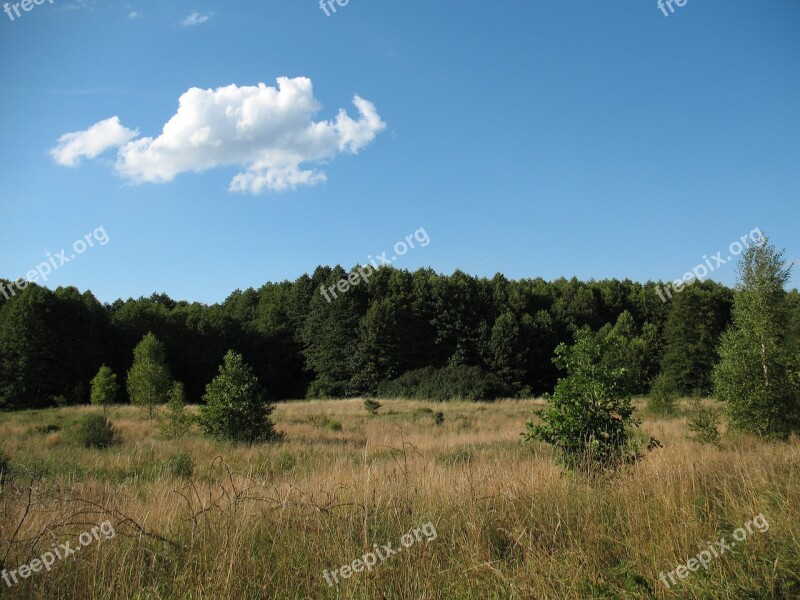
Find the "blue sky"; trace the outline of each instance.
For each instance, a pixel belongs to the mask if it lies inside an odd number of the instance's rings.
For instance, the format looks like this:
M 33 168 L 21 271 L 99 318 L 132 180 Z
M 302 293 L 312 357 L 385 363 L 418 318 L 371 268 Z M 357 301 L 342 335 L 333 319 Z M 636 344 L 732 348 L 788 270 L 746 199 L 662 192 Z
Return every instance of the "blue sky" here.
M 432 241 L 398 259 L 395 266 L 508 277 L 674 279 L 758 226 L 792 259 L 800 259 L 800 3 L 795 1 L 690 0 L 666 18 L 653 0 L 618 2 L 516 0 L 499 3 L 353 0 L 327 17 L 316 0 L 192 2 L 46 0 L 13 20 L 0 12 L 2 167 L 0 206 L 0 276 L 15 279 L 102 226 L 110 241 L 92 248 L 51 274 L 47 286 L 73 285 L 91 290 L 103 301 L 165 292 L 177 299 L 219 302 L 233 290 L 294 278 L 322 264 L 353 266 L 423 227 Z M 178 100 L 193 87 L 208 91 L 186 96 L 183 119 L 162 136 L 162 128 L 178 111 Z M 736 268 L 721 266 L 712 277 L 732 285 Z M 230 114 L 231 132 L 214 139 Z M 280 77 L 287 78 L 279 96 L 270 96 Z M 248 183 L 231 190 L 239 175 Z

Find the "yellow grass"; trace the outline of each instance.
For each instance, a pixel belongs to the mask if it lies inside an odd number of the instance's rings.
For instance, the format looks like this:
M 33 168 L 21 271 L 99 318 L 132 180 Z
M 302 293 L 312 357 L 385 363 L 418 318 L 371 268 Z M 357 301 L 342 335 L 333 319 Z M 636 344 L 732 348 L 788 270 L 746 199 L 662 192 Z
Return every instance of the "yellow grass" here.
M 121 433 L 122 444 L 107 450 L 80 449 L 70 439 L 74 421 L 91 408 L 74 408 L 0 415 L 0 445 L 11 458 L 13 477 L 0 494 L 0 559 L 9 571 L 108 519 L 115 525 L 116 537 L 89 546 L 45 572 L 36 573 L 9 589 L 0 579 L 0 598 L 262 598 L 464 599 L 599 598 L 800 598 L 800 443 L 771 444 L 749 438 L 725 436 L 722 450 L 690 441 L 685 419 L 655 420 L 646 417 L 642 429 L 665 446 L 613 476 L 589 480 L 558 468 L 548 446 L 521 443 L 520 436 L 536 402 L 508 400 L 490 404 L 438 404 L 386 399 L 377 417 L 368 417 L 360 400 L 280 403 L 273 418 L 287 440 L 274 446 L 238 447 L 217 444 L 194 432 L 182 440 L 165 440 L 143 412 L 130 407 L 113 408 L 108 414 Z M 731 551 L 667 589 L 658 578 L 760 514 L 769 521 L 769 531 L 753 534 Z M 329 587 L 322 576 L 372 551 L 374 544 L 399 546 L 401 535 L 430 521 L 436 527 L 436 540 L 419 542 L 375 566 Z M 193 478 L 185 481 L 171 473 L 166 462 L 183 451 L 197 463 Z M 424 408 L 445 412 L 445 424 L 438 428 Z M 36 432 L 35 425 L 60 424 L 60 431 Z M 340 432 L 325 425 L 325 419 L 342 423 Z

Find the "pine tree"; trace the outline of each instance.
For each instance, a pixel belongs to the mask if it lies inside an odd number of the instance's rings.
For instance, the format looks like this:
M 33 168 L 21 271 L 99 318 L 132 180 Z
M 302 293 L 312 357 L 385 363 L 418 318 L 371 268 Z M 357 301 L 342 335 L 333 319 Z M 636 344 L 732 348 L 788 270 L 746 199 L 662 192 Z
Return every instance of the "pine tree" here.
M 111 368 L 103 364 L 91 382 L 91 403 L 95 405 L 102 406 L 105 414 L 107 406 L 113 403 L 119 391 L 119 386 L 117 382 L 117 375 L 113 372 Z
M 275 406 L 266 402 L 264 391 L 250 367 L 245 362 L 241 355 L 231 350 L 226 355 L 216 378 L 208 384 L 204 397 L 205 405 L 200 408 L 199 424 L 205 433 L 219 440 L 252 444 L 279 440 L 282 435 L 275 431 L 273 422 L 269 418 Z
M 148 418 L 152 419 L 154 409 L 157 405 L 164 404 L 167 400 L 171 384 L 170 373 L 165 361 L 165 353 L 163 345 L 152 333 L 147 333 L 134 350 L 134 363 L 128 373 L 127 387 L 131 403 L 145 408 L 148 412 Z
M 739 267 L 739 281 L 734 301 L 732 326 L 723 334 L 720 349 L 721 360 L 713 372 L 717 398 L 726 402 L 731 425 L 736 429 L 768 437 L 786 438 L 790 433 L 800 431 L 800 387 L 797 381 L 798 357 L 791 353 L 785 326 L 787 315 L 787 296 L 784 288 L 789 278 L 791 268 L 784 265 L 783 252 L 779 252 L 766 240 L 762 245 L 749 248 L 743 255 Z

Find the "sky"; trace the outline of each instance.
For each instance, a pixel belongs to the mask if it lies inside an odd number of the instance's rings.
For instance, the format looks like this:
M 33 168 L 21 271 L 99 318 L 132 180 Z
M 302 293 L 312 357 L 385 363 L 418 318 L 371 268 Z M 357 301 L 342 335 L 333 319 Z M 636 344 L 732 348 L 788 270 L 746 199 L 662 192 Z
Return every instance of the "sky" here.
M 318 0 L 151 1 L 33 0 L 0 13 L 0 187 L 0 277 L 16 279 L 39 267 L 49 288 L 72 285 L 93 292 L 102 302 L 165 293 L 178 300 L 218 303 L 234 291 L 309 274 L 319 265 L 357 266 L 385 252 L 396 267 L 514 278 L 675 280 L 716 254 L 727 260 L 731 244 L 758 227 L 798 265 L 789 285 L 800 287 L 800 1 L 692 0 L 660 10 L 657 1 L 504 0 L 500 3 L 350 0 L 321 7 Z M 736 279 L 735 260 L 725 261 L 709 277 L 732 286 Z M 429 239 L 398 256 L 396 243 Z

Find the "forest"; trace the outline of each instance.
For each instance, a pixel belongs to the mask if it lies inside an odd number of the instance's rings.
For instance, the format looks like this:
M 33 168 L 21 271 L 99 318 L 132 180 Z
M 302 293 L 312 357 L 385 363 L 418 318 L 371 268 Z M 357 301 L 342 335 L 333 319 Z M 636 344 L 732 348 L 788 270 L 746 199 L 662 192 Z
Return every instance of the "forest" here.
M 696 282 L 664 303 L 657 294 L 661 282 L 554 280 L 532 279 L 510 280 L 499 273 L 490 279 L 471 276 L 459 271 L 446 276 L 425 268 L 412 272 L 384 266 L 368 281 L 328 302 L 319 290 L 347 277 L 349 272 L 338 266 L 320 268 L 293 281 L 269 283 L 258 289 L 236 290 L 223 303 L 211 305 L 175 300 L 163 294 L 102 304 L 90 292 L 64 286 L 53 291 L 32 283 L 16 295 L 0 295 L 0 409 L 28 409 L 89 403 L 91 377 L 105 364 L 123 378 L 132 365 L 134 347 L 150 331 L 163 343 L 172 377 L 184 383 L 188 402 L 198 403 L 227 351 L 236 350 L 251 365 L 270 400 L 383 396 L 415 397 L 415 386 L 424 381 L 439 381 L 439 388 L 416 394 L 442 400 L 457 396 L 487 401 L 499 397 L 530 397 L 552 392 L 562 372 L 552 363 L 555 349 L 562 343 L 572 343 L 578 328 L 612 328 L 630 341 L 630 368 L 636 371 L 634 394 L 646 394 L 657 375 L 662 372 L 681 395 L 709 395 L 720 336 L 730 322 L 734 290 L 712 281 Z M 787 296 L 790 317 L 785 330 L 793 348 L 800 349 L 800 294 L 794 289 Z M 461 394 L 466 380 L 472 396 Z M 124 388 L 119 400 L 126 401 Z

